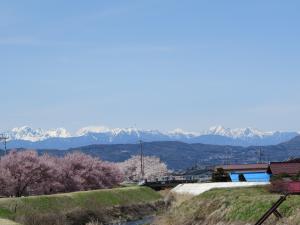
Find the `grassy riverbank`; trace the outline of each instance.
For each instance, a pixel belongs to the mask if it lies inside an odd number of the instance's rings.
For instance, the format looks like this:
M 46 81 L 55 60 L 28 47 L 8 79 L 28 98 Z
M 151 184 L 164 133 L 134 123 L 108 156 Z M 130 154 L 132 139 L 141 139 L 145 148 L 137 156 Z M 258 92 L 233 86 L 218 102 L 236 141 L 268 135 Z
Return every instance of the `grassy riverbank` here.
M 94 218 L 99 220 L 104 219 L 108 220 L 117 218 L 128 219 L 131 217 L 139 216 L 139 210 L 142 210 L 141 214 L 145 214 L 154 207 L 157 201 L 161 200 L 161 196 L 150 188 L 134 186 L 136 187 L 127 187 L 121 188 L 100 190 L 51 195 L 37 196 L 18 198 L 6 198 L 0 199 L 0 218 L 11 219 L 26 224 L 33 225 L 44 219 L 43 224 L 47 224 L 54 220 L 57 222 L 50 224 L 84 224 L 84 222 L 90 218 Z M 74 223 L 77 219 L 79 223 Z
M 249 187 L 247 188 L 221 189 L 215 189 L 204 193 L 200 195 L 184 201 L 179 205 L 173 207 L 167 215 L 161 217 L 156 224 L 165 225 L 199 224 L 212 225 L 218 224 L 222 225 L 241 224 L 241 225 L 248 224 L 252 224 L 258 220 L 262 215 L 274 202 L 278 200 L 279 196 L 278 194 L 272 194 L 267 191 L 265 187 Z M 280 206 L 279 210 L 285 218 L 285 224 L 298 225 L 300 224 L 300 196 L 291 196 Z M 275 216 L 274 218 L 273 214 L 271 218 L 266 224 L 276 224 Z

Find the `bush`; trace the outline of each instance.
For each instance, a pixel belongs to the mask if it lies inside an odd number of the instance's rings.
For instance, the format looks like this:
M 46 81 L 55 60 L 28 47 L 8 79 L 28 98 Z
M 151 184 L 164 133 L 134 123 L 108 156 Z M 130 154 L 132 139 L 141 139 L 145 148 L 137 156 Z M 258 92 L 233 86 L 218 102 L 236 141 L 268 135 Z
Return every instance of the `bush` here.
M 78 209 L 73 210 L 70 212 L 66 214 L 66 219 L 68 223 L 68 225 L 82 225 L 87 223 L 93 220 L 97 220 L 98 219 L 96 214 L 92 210 L 82 209 L 78 208 Z
M 227 182 L 231 181 L 231 179 L 228 173 L 223 170 L 225 169 L 221 168 L 217 168 L 217 170 L 213 172 L 212 177 L 212 181 L 215 182 Z
M 69 225 L 66 220 L 66 218 L 63 214 L 59 213 L 47 213 L 39 214 L 41 213 L 34 211 L 29 212 L 31 213 L 27 213 L 20 217 L 17 217 L 16 220 L 22 224 L 25 225 Z

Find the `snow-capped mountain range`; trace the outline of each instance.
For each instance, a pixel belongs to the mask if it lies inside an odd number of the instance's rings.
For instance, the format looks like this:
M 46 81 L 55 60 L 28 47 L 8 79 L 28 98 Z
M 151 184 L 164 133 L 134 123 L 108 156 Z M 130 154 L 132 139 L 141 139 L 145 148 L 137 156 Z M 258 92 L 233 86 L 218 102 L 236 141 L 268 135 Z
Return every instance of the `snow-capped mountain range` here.
M 162 132 L 158 130 L 144 130 L 133 128 L 111 128 L 100 126 L 93 126 L 81 128 L 74 134 L 72 134 L 65 129 L 61 128 L 46 130 L 40 128 L 38 129 L 34 129 L 27 126 L 16 128 L 9 131 L 3 132 L 8 138 L 8 143 L 10 148 L 17 148 L 21 147 L 30 148 L 52 148 L 65 149 L 94 144 L 130 144 L 136 143 L 140 140 L 145 141 L 180 141 L 188 143 L 197 143 L 221 145 L 239 145 L 243 146 L 258 145 L 273 145 L 290 140 L 291 139 L 299 134 L 299 132 L 282 132 L 278 131 L 266 132 L 251 128 L 239 128 L 235 129 L 225 128 L 222 126 L 216 126 L 201 132 L 188 132 L 178 129 L 168 132 Z
M 25 126 L 18 128 L 14 128 L 10 131 L 4 132 L 9 139 L 10 140 L 20 140 L 33 141 L 31 142 L 41 141 L 50 138 L 64 138 L 71 137 L 71 135 L 66 129 L 62 128 L 52 129 L 48 130 L 44 130 L 40 128 L 36 129 L 33 129 L 27 126 Z

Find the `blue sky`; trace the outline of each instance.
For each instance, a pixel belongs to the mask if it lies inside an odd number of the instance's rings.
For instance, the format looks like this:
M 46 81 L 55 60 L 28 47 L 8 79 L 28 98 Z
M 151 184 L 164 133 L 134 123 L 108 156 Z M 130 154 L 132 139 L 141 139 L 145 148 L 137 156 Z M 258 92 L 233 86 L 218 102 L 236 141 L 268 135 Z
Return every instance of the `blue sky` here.
M 230 1 L 169 0 L 103 1 L 55 0 L 47 1 L 0 1 L 0 60 L 1 130 L 24 125 L 46 128 L 63 127 L 73 130 L 88 125 L 104 125 L 112 127 L 129 127 L 150 128 L 169 130 L 179 127 L 187 130 L 198 131 L 219 124 L 229 127 L 256 127 L 265 130 L 300 130 L 300 63 L 300 26 L 299 1 Z

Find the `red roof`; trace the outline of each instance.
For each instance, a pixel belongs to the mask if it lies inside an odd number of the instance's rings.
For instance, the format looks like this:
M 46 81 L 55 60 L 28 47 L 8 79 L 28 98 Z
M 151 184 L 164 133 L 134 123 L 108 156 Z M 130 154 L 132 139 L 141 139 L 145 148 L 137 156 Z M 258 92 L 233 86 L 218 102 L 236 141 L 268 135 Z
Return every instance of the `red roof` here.
M 293 175 L 298 175 L 296 174 L 300 173 L 300 163 L 282 162 L 273 162 L 271 163 L 270 164 L 270 172 L 274 175 L 284 174 Z
M 215 169 L 221 168 L 225 170 L 226 171 L 259 171 L 267 171 L 269 164 L 267 163 L 261 163 L 257 164 L 236 164 L 228 165 L 216 166 Z

